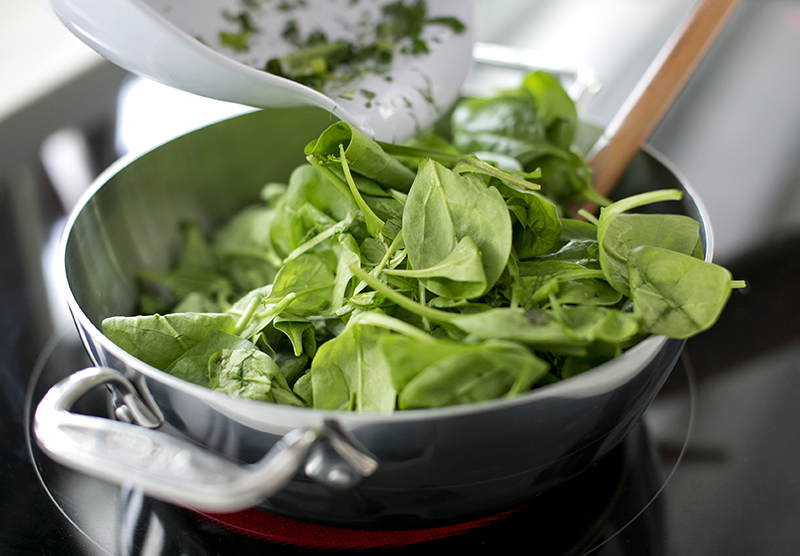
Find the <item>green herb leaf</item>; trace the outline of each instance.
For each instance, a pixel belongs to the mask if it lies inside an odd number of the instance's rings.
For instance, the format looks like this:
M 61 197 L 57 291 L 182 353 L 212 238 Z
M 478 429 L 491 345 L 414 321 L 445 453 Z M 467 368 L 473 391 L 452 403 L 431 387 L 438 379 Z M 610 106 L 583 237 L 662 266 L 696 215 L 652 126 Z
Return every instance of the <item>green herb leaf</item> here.
M 628 256 L 628 270 L 635 312 L 643 318 L 647 332 L 661 334 L 674 338 L 687 338 L 709 328 L 715 323 L 730 295 L 732 282 L 730 273 L 720 266 L 705 262 L 692 256 L 657 247 L 641 246 L 631 251 Z
M 511 220 L 502 195 L 494 188 L 455 173 L 433 161 L 427 160 L 422 163 L 405 205 L 403 217 L 403 228 L 406 247 L 412 270 L 422 270 L 435 267 L 452 256 L 453 252 L 465 237 L 469 237 L 479 251 L 486 282 L 481 294 L 493 286 L 502 273 L 507 263 L 511 248 Z M 437 287 L 437 281 L 425 281 L 426 287 L 438 295 L 448 295 L 447 291 Z

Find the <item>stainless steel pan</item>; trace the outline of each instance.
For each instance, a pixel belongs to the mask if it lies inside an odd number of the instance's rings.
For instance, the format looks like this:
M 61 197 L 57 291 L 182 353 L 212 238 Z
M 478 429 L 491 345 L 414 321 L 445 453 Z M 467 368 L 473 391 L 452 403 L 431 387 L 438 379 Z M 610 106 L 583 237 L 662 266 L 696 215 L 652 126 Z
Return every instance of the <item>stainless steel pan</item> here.
M 285 180 L 302 158 L 303 146 L 332 122 L 328 114 L 313 108 L 253 112 L 189 133 L 135 159 L 120 162 L 102 175 L 69 220 L 63 242 L 63 269 L 68 301 L 82 339 L 96 366 L 67 378 L 48 393 L 35 412 L 35 433 L 42 448 L 56 460 L 106 480 L 132 484 L 152 496 L 208 511 L 231 511 L 253 506 L 283 515 L 313 521 L 354 526 L 411 525 L 433 520 L 465 518 L 510 507 L 581 472 L 618 443 L 631 429 L 663 384 L 684 345 L 681 341 L 652 336 L 618 358 L 588 372 L 512 399 L 441 409 L 379 414 L 359 414 L 301 409 L 230 398 L 183 381 L 142 363 L 107 340 L 98 329 L 103 317 L 133 312 L 136 298 L 135 275 L 139 268 L 166 270 L 176 256 L 181 222 L 196 219 L 210 230 L 257 196 L 264 182 Z M 617 190 L 619 196 L 659 188 L 681 188 L 687 192 L 678 210 L 700 221 L 707 261 L 712 253 L 708 220 L 696 196 L 657 153 L 646 149 L 637 156 Z M 79 415 L 70 410 L 81 395 L 102 384 L 109 389 L 110 419 Z M 584 144 L 589 145 L 599 132 L 588 126 L 582 130 Z

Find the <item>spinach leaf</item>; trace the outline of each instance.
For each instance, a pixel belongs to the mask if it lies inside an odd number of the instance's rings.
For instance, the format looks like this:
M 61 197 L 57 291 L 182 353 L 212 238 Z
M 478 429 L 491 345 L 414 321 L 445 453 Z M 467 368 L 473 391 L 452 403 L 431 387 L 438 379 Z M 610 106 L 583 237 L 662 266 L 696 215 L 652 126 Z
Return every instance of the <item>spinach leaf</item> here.
M 571 145 L 578 123 L 574 105 L 561 86 L 546 73 L 536 72 L 527 77 L 519 89 L 504 92 L 487 99 L 469 99 L 459 104 L 453 112 L 451 125 L 454 146 L 463 152 L 489 151 L 515 157 L 526 171 L 540 168 L 541 176 L 537 181 L 541 184 L 543 193 L 558 203 L 565 203 L 582 200 L 591 200 L 603 206 L 609 202 L 595 193 L 591 186 L 589 170 L 580 154 L 571 149 Z
M 542 192 L 559 204 L 564 204 L 582 201 L 590 201 L 604 207 L 609 204 L 608 199 L 597 194 L 592 187 L 590 172 L 582 156 L 573 150 L 563 150 L 540 154 L 534 151 L 519 157 L 525 168 L 538 167 L 542 175 L 539 181 L 542 185 Z
M 254 346 L 246 349 L 222 349 L 212 354 L 208 360 L 209 374 L 216 377 L 217 384 L 214 389 L 234 397 L 300 407 L 304 406 L 303 401 L 293 394 L 287 383 L 283 373 L 269 356 Z
M 740 285 L 731 281 L 731 275 L 726 269 L 688 255 L 657 247 L 642 246 L 630 251 L 628 258 L 628 269 L 635 312 L 643 318 L 646 331 L 655 334 L 661 334 L 674 338 L 687 338 L 709 328 L 718 318 L 730 294 L 732 286 Z
M 562 221 L 562 232 L 555 244 L 549 251 L 535 257 L 532 261 L 559 261 L 577 264 L 585 268 L 600 269 L 599 252 L 595 226 L 587 223 L 566 219 Z M 569 229 L 574 227 L 575 223 L 583 225 L 581 232 L 586 231 L 592 233 L 589 238 L 582 235 L 573 235 Z
M 537 71 L 529 74 L 522 82 L 521 89 L 529 93 L 535 100 L 537 118 L 544 126 L 547 139 L 562 148 L 569 149 L 571 145 L 578 127 L 578 118 L 575 104 L 560 84 L 551 76 L 545 72 Z
M 270 236 L 270 226 L 277 212 L 275 208 L 261 205 L 255 205 L 243 209 L 214 234 L 212 248 L 217 258 L 225 264 L 235 257 L 244 257 L 264 260 L 277 269 L 281 263 L 281 259 L 275 252 Z M 273 270 L 273 277 L 276 270 Z
M 378 337 L 389 332 L 371 326 L 355 325 L 346 328 L 342 334 L 320 346 L 310 368 L 312 388 L 313 407 L 319 409 L 353 409 L 357 411 L 392 411 L 396 404 L 396 392 L 392 386 L 388 370 L 378 343 Z
M 577 264 L 558 260 L 545 260 L 541 261 L 520 262 L 519 267 L 519 286 L 522 291 L 518 293 L 518 299 L 520 304 L 525 307 L 531 307 L 549 298 L 551 294 L 559 293 L 561 283 L 569 281 L 593 279 L 604 279 L 605 275 L 601 270 L 589 269 Z
M 331 241 L 331 249 L 336 259 L 335 275 L 333 288 L 331 292 L 331 302 L 329 312 L 334 313 L 340 310 L 343 306 L 345 302 L 345 298 L 351 293 L 351 287 L 353 276 L 351 266 L 360 264 L 360 250 L 355 239 L 349 234 L 341 234 Z
M 218 330 L 212 330 L 199 342 L 176 359 L 167 367 L 163 369 L 168 373 L 182 379 L 207 388 L 215 389 L 218 385 L 219 372 L 212 373 L 209 361 L 213 355 L 224 349 L 231 350 L 248 350 L 256 348 L 253 343 L 239 336 Z
M 283 374 L 275 362 L 252 343 L 238 336 L 215 330 L 209 333 L 203 340 L 185 353 L 171 364 L 166 371 L 174 376 L 201 386 L 222 392 L 230 396 L 289 405 L 300 406 L 305 405 L 290 390 Z
M 270 300 L 278 300 L 290 293 L 297 294 L 297 300 L 292 303 L 292 311 L 299 315 L 318 314 L 331 307 L 331 299 L 335 283 L 335 275 L 331 264 L 320 255 L 312 252 L 307 252 L 287 261 L 281 268 L 276 277 L 271 289 Z
M 137 276 L 141 290 L 145 292 L 152 292 L 158 303 L 168 311 L 176 304 L 180 302 L 192 293 L 199 293 L 214 301 L 219 305 L 231 292 L 233 288 L 230 279 L 218 273 L 179 268 L 166 272 L 157 272 L 146 270 L 140 270 Z
M 273 327 L 284 334 L 290 341 L 292 345 L 294 355 L 299 356 L 304 353 L 311 357 L 315 356 L 316 350 L 316 338 L 314 326 L 310 321 L 302 317 L 286 312 L 276 316 L 272 323 Z
M 291 174 L 287 190 L 276 207 L 276 212 L 269 226 L 269 238 L 278 256 L 283 258 L 300 245 L 311 235 L 323 229 L 352 217 L 359 210 L 350 196 L 337 188 L 311 165 L 301 165 Z
M 597 342 L 590 347 L 587 355 L 583 357 L 569 356 L 564 359 L 560 368 L 560 375 L 562 379 L 570 378 L 600 365 L 620 355 L 622 350 L 619 344 L 601 342 Z
M 558 303 L 562 305 L 607 306 L 614 306 L 621 302 L 623 298 L 622 294 L 613 288 L 605 279 L 590 278 L 589 279 L 558 281 L 558 291 L 553 292 Z
M 124 317 L 112 317 L 102 320 L 102 332 L 114 343 L 135 357 L 156 368 L 164 370 L 179 357 L 202 341 L 210 332 L 216 330 L 232 334 L 237 324 L 233 317 L 227 314 L 207 314 L 181 313 L 177 314 Z
M 468 99 L 460 103 L 453 111 L 451 121 L 453 144 L 460 152 L 466 153 L 484 151 L 496 152 L 518 158 L 535 151 L 536 155 L 560 151 L 558 147 L 547 142 L 545 126 L 539 119 L 536 111 L 535 100 L 529 95 L 502 94 L 488 99 Z
M 630 287 L 628 282 L 627 259 L 630 252 L 637 247 L 642 246 L 661 247 L 689 255 L 698 253 L 700 242 L 698 231 L 700 224 L 689 218 L 681 215 L 623 214 L 628 210 L 658 201 L 680 199 L 681 193 L 676 190 L 663 190 L 627 198 L 617 202 L 601 210 L 597 231 L 600 264 L 611 285 L 626 296 L 630 296 Z
M 531 258 L 549 251 L 561 235 L 562 224 L 558 209 L 553 203 L 542 197 L 533 193 L 522 194 L 511 192 L 506 194 L 509 209 L 515 217 L 515 222 L 513 226 L 513 245 L 518 257 L 522 259 Z
M 427 288 L 447 298 L 456 300 L 476 298 L 482 295 L 487 289 L 487 282 L 483 267 L 481 253 L 470 235 L 462 238 L 449 254 L 441 262 L 420 270 L 411 270 L 389 269 L 383 270 L 384 274 L 410 277 L 424 280 Z
M 507 263 L 511 248 L 512 237 L 510 216 L 502 196 L 494 187 L 487 187 L 482 183 L 457 174 L 430 159 L 420 163 L 420 169 L 410 191 L 404 208 L 403 219 L 404 238 L 409 261 L 413 270 L 423 270 L 439 265 L 449 257 L 465 237 L 470 237 L 480 253 L 486 282 L 481 294 L 493 286 L 502 273 Z M 448 295 L 448 291 L 438 287 L 436 280 L 424 280 L 425 286 L 431 291 L 440 295 Z
M 408 191 L 414 179 L 414 172 L 410 170 L 384 152 L 379 144 L 345 122 L 337 122 L 325 130 L 318 139 L 308 144 L 305 149 L 305 154 L 315 156 L 321 159 L 323 163 L 334 163 L 340 166 L 340 144 L 344 149 L 344 154 L 348 162 L 350 170 L 387 187 L 404 192 Z
M 503 397 L 510 397 L 528 390 L 547 373 L 549 365 L 521 346 L 511 344 L 487 343 L 479 346 L 462 346 L 454 352 L 428 365 L 408 382 L 399 394 L 398 406 L 402 409 L 445 406 L 477 402 Z
M 181 225 L 181 234 L 183 247 L 181 253 L 176 269 L 187 271 L 193 271 L 201 273 L 214 273 L 217 269 L 217 258 L 205 238 L 199 224 L 188 222 Z
M 233 333 L 254 342 L 258 336 L 272 321 L 292 304 L 298 296 L 295 292 L 289 292 L 282 297 L 272 296 L 272 285 L 267 285 L 249 292 L 230 307 L 226 312 L 237 319 Z

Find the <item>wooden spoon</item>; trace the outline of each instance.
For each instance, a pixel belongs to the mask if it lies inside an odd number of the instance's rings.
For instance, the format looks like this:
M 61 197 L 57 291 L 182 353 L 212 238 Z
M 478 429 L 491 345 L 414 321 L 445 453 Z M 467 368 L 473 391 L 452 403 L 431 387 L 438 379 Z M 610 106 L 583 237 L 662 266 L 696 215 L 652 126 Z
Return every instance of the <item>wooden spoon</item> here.
M 682 22 L 659 53 L 587 156 L 587 162 L 592 172 L 593 187 L 600 195 L 607 196 L 642 145 L 651 134 L 695 70 L 737 4 L 739 0 L 699 0 Z

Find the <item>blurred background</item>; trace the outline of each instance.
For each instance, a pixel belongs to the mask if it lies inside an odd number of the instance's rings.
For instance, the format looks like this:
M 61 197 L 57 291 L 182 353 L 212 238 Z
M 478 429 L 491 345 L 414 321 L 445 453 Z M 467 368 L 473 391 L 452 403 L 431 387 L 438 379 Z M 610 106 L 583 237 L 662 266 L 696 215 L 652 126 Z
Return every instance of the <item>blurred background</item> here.
M 690 407 L 666 392 L 648 413 L 647 423 L 662 457 L 674 468 L 676 445 L 684 457 L 668 482 L 669 526 L 656 554 L 790 554 L 800 545 L 796 524 L 800 515 L 799 369 L 800 237 L 800 0 L 743 0 L 703 63 L 649 142 L 671 160 L 707 205 L 716 241 L 715 261 L 732 269 L 735 278 L 748 280 L 749 288 L 735 293 L 718 326 L 688 343 L 696 386 Z M 22 434 L 28 378 L 49 340 L 72 325 L 50 269 L 63 219 L 98 173 L 126 153 L 146 150 L 173 136 L 248 108 L 196 97 L 129 75 L 90 50 L 32 0 L 0 0 L 0 213 L 0 367 L 5 385 L 0 391 L 0 433 L 11 444 L 0 469 L 0 514 L 9 516 L 17 496 L 8 486 L 12 476 L 26 477 L 32 473 Z M 591 68 L 602 86 L 581 109 L 584 120 L 606 125 L 695 0 L 481 0 L 477 20 L 477 41 L 534 50 L 563 64 Z M 12 521 L 0 529 L 0 545 L 33 550 L 42 540 Z M 687 418 L 692 434 L 685 443 Z

